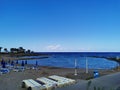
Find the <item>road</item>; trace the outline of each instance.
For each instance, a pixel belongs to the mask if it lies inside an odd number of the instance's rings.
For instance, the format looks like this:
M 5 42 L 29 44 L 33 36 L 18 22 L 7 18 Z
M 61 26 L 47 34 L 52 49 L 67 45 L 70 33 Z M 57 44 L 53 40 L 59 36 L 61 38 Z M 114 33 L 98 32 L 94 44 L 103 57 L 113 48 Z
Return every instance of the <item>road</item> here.
M 95 87 L 98 89 L 95 90 L 120 90 L 120 72 L 117 73 L 116 73 L 108 75 L 93 79 L 90 80 L 91 82 L 89 89 L 87 89 L 88 85 L 88 82 L 90 81 L 84 80 L 79 80 L 76 84 L 69 86 L 67 86 L 62 88 L 58 88 L 55 90 L 94 90 Z M 97 88 L 101 88 L 102 89 L 99 89 Z

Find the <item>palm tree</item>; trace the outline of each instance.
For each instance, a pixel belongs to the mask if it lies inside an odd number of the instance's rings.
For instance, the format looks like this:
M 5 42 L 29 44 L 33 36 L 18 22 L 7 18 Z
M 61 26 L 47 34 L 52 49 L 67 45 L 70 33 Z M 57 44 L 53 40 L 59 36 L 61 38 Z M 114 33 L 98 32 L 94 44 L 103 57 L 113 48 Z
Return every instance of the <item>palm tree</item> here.
M 0 47 L 0 52 L 1 54 L 2 47 Z

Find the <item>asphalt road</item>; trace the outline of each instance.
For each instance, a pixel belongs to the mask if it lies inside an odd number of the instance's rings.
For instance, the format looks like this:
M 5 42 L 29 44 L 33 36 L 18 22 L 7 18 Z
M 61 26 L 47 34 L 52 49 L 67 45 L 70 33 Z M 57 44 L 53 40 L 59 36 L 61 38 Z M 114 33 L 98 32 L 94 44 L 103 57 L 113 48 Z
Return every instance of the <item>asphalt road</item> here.
M 96 88 L 96 90 L 115 90 L 120 90 L 120 72 L 113 74 L 104 76 L 97 78 L 89 80 L 91 81 L 91 83 L 89 89 L 87 89 L 88 85 L 88 82 L 90 81 L 84 80 L 79 80 L 76 84 L 69 86 L 67 86 L 62 88 L 58 88 L 55 90 L 95 90 L 94 88 Z M 100 88 L 102 89 L 97 89 Z

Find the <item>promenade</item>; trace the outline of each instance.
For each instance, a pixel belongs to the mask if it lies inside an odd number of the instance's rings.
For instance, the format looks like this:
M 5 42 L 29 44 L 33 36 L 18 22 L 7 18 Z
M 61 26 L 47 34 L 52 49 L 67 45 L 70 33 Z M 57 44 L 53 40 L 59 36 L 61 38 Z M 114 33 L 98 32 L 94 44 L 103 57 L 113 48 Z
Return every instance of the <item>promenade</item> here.
M 89 89 L 90 90 L 94 90 L 95 86 L 97 88 L 102 88 L 100 89 L 105 88 L 102 90 L 120 90 L 119 86 L 120 88 L 120 72 L 117 73 L 113 73 L 115 74 L 108 75 L 93 79 L 91 79 L 91 83 Z M 88 82 L 87 80 L 78 80 L 78 82 L 76 84 L 69 86 L 61 88 L 55 89 L 58 90 L 87 90 Z

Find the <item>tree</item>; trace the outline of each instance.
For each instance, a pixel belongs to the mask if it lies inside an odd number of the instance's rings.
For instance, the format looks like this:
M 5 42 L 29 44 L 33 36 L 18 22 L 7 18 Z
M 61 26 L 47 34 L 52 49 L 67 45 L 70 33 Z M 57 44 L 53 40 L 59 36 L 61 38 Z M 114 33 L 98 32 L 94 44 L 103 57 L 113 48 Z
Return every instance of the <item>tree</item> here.
M 23 47 L 19 47 L 19 50 L 23 50 Z
M 2 47 L 0 47 L 0 52 L 1 54 Z
M 16 48 L 11 48 L 10 51 L 12 53 L 18 53 L 19 50 Z
M 34 53 L 34 51 L 31 51 L 31 53 Z
M 19 49 L 18 47 L 19 53 L 25 53 L 25 49 L 23 47 L 19 47 Z
M 4 48 L 4 50 L 7 54 L 8 52 L 7 48 Z
M 25 52 L 27 53 L 31 53 L 31 50 L 29 49 Z

